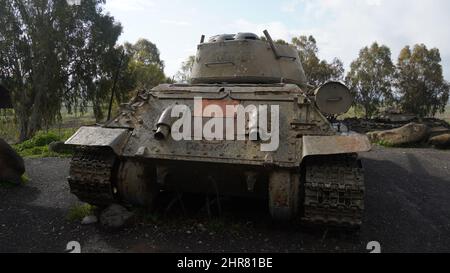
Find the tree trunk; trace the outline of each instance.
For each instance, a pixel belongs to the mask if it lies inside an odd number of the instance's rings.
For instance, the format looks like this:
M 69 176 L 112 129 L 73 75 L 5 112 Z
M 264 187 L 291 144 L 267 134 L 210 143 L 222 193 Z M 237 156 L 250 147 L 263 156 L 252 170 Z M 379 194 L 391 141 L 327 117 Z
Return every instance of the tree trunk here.
M 19 142 L 23 142 L 30 139 L 34 136 L 37 131 L 41 129 L 40 122 L 36 122 L 37 118 L 32 115 L 33 116 L 24 116 L 18 115 L 19 127 Z
M 369 111 L 370 106 L 366 104 L 364 106 L 365 115 L 365 119 L 368 120 L 370 115 L 371 115 L 370 110 Z
M 27 119 L 18 115 L 19 131 L 19 142 L 21 143 L 29 139 L 29 137 L 27 133 L 28 125 Z
M 32 138 L 37 131 L 41 129 L 42 122 L 41 115 L 39 109 L 41 107 L 40 103 L 39 96 L 35 96 L 33 101 L 27 98 L 23 101 L 20 102 L 16 112 L 17 117 L 19 125 L 19 142 L 23 142 Z

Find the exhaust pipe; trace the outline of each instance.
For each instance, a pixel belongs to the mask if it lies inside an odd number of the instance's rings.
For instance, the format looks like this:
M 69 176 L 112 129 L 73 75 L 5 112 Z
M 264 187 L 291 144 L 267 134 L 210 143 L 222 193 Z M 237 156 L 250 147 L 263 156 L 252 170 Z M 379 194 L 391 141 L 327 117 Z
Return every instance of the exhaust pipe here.
M 155 139 L 160 140 L 162 140 L 167 139 L 170 133 L 172 124 L 173 124 L 173 120 L 171 116 L 172 108 L 173 107 L 168 107 L 170 108 L 165 109 L 158 120 L 157 124 L 156 125 L 156 131 L 154 135 Z

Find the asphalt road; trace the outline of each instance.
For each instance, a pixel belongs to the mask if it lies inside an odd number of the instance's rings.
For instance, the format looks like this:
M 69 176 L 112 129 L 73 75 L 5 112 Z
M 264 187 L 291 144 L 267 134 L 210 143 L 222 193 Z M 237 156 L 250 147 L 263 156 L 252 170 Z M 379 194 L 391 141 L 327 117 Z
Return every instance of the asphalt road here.
M 145 221 L 123 230 L 113 232 L 104 230 L 97 225 L 85 226 L 67 220 L 68 210 L 80 203 L 70 194 L 67 182 L 69 159 L 26 159 L 28 174 L 32 181 L 25 186 L 16 188 L 0 188 L 0 252 L 63 252 L 69 241 L 79 241 L 83 252 L 367 252 L 366 247 L 369 241 L 379 241 L 383 252 L 450 252 L 450 151 L 441 151 L 429 149 L 388 149 L 377 147 L 372 152 L 361 155 L 366 169 L 366 213 L 363 227 L 358 232 L 345 232 L 340 230 L 303 228 L 293 224 L 282 226 L 271 223 L 265 204 L 259 201 L 234 199 L 223 202 L 223 216 L 211 218 L 188 200 L 185 213 L 175 205 L 168 213 L 158 213 L 154 216 L 148 214 Z

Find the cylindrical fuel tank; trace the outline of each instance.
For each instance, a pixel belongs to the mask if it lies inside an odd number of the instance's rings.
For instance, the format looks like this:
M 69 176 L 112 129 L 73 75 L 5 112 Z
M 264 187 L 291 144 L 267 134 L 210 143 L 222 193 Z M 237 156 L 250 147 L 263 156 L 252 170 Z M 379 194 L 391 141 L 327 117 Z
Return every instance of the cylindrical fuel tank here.
M 350 109 L 353 102 L 353 98 L 349 89 L 343 84 L 339 82 L 332 81 L 328 82 L 320 87 L 315 91 L 315 98 L 316 104 L 319 109 L 322 113 L 333 115 L 344 114 Z

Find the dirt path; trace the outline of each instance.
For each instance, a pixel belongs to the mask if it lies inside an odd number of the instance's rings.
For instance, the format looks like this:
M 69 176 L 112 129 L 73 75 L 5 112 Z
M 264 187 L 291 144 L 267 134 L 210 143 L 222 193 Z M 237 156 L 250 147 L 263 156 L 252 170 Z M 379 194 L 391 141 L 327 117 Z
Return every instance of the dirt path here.
M 365 252 L 368 241 L 379 241 L 384 252 L 450 252 L 450 152 L 427 149 L 392 149 L 376 148 L 373 152 L 362 155 L 366 171 L 367 194 L 365 223 L 360 232 L 353 233 L 331 230 L 314 230 L 293 226 L 279 226 L 271 223 L 264 203 L 258 201 L 233 199 L 224 201 L 224 213 L 222 217 L 210 220 L 204 210 L 188 210 L 188 215 L 181 215 L 181 209 L 176 207 L 165 217 L 163 212 L 156 216 L 149 216 L 147 222 L 119 232 L 104 231 L 97 226 L 85 226 L 66 220 L 69 209 L 80 203 L 70 194 L 66 180 L 69 160 L 52 158 L 26 160 L 28 174 L 32 181 L 22 188 L 0 188 L 0 252 L 63 252 L 68 241 L 80 241 L 83 252 L 343 252 Z M 197 197 L 191 197 L 186 202 L 196 203 Z

